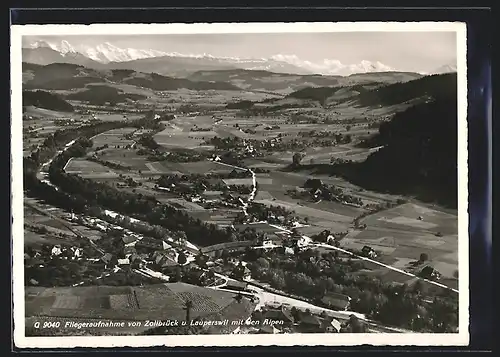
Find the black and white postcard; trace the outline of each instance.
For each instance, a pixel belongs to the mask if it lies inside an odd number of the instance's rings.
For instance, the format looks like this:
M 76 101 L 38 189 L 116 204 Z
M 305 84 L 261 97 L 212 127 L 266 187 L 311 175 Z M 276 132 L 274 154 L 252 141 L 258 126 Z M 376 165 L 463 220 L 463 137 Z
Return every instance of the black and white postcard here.
M 469 343 L 468 280 L 466 25 L 459 23 L 430 22 L 395 23 L 290 23 L 35 25 L 11 27 L 13 265 L 15 346 L 42 348 L 150 346 L 240 346 L 465 345 Z

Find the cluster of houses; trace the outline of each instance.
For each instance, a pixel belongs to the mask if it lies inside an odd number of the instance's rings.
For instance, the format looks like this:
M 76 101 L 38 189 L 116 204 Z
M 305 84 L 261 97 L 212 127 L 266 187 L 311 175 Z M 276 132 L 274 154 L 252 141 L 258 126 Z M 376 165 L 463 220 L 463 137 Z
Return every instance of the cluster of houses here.
M 189 202 L 202 204 L 207 206 L 207 208 L 222 206 L 236 208 L 234 207 L 239 207 L 239 198 L 231 193 L 225 193 L 219 190 L 212 190 L 207 188 L 203 188 L 203 192 L 199 193 L 200 194 L 194 192 L 195 186 L 193 183 L 187 182 L 182 182 L 175 184 L 171 184 L 171 187 L 164 187 L 156 185 L 154 189 L 158 191 L 173 192 L 182 196 Z
M 70 220 L 79 222 L 104 232 L 113 229 L 119 230 L 123 232 L 119 246 L 114 254 L 108 252 L 102 255 L 100 259 L 104 264 L 106 269 L 117 265 L 123 268 L 139 269 L 152 263 L 161 269 L 168 266 L 177 265 L 180 252 L 184 255 L 187 261 L 192 261 L 194 258 L 193 251 L 188 248 L 184 249 L 174 247 L 174 242 L 167 243 L 167 241 L 140 235 L 116 225 L 110 224 L 102 220 L 94 218 L 82 218 L 71 214 Z
M 139 240 L 137 236 L 126 235 L 122 237 L 123 247 L 123 258 L 115 260 L 118 266 L 129 266 L 132 268 L 142 268 L 148 265 L 153 265 L 161 270 L 167 267 L 177 265 L 183 265 L 194 260 L 194 256 L 193 251 L 187 249 L 176 248 L 165 241 L 148 237 L 141 237 Z M 180 258 L 181 254 L 184 258 Z
M 78 247 L 71 246 L 71 247 L 63 245 L 54 245 L 50 250 L 49 256 L 52 258 L 54 257 L 58 257 L 62 259 L 75 260 L 79 260 L 83 259 L 83 249 Z M 43 253 L 39 250 L 35 250 L 31 252 L 24 252 L 24 260 L 35 260 L 43 257 Z
M 326 313 L 320 315 L 315 314 L 308 310 L 297 310 L 293 311 L 289 306 L 282 304 L 268 304 L 260 313 L 259 319 L 261 323 L 257 329 L 249 333 L 271 333 L 275 334 L 284 333 L 340 333 L 342 328 L 341 322 Z M 274 324 L 265 323 L 269 321 L 279 322 Z
M 331 201 L 337 201 L 345 205 L 348 205 L 356 207 L 363 207 L 363 202 L 361 198 L 343 193 L 342 189 L 332 186 L 326 185 L 319 179 L 308 179 L 304 184 L 302 188 L 299 187 L 295 188 L 295 194 L 309 194 L 314 200 L 318 201 L 323 199 Z

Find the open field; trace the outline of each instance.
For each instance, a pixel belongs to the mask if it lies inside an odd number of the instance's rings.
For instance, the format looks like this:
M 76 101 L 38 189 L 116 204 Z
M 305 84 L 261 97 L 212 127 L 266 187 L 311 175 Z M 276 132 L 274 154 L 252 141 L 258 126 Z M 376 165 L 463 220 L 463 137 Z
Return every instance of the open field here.
M 145 156 L 138 155 L 135 150 L 120 148 L 108 148 L 100 151 L 98 157 L 102 160 L 107 161 L 121 165 L 125 167 L 129 167 L 135 171 L 141 170 L 141 172 L 146 172 L 150 171 L 147 160 Z M 156 173 L 153 170 L 152 173 Z
M 452 278 L 454 273 L 458 268 L 458 241 L 456 219 L 453 215 L 414 204 L 409 203 L 371 215 L 361 221 L 368 226 L 362 231 L 356 231 L 351 233 L 341 241 L 341 247 L 359 250 L 366 245 L 383 254 L 391 256 L 396 261 L 391 265 L 400 269 L 409 269 L 409 262 L 418 260 L 423 252 L 429 257 L 428 265 L 432 266 L 443 275 L 443 278 Z M 436 236 L 436 232 L 441 232 L 441 236 Z M 412 218 L 421 216 L 422 220 Z
M 190 149 L 211 149 L 214 147 L 207 145 L 202 145 L 204 141 L 216 135 L 216 133 L 212 131 L 206 132 L 193 132 L 189 130 L 194 126 L 193 120 L 187 118 L 191 125 L 178 124 L 182 119 L 176 119 L 175 122 L 166 122 L 167 128 L 155 135 L 154 138 L 158 144 L 167 148 L 171 148 L 180 147 Z
M 118 174 L 112 170 L 100 164 L 90 161 L 83 159 L 72 159 L 66 167 L 65 172 L 73 174 L 77 174 L 85 178 L 94 179 L 102 179 L 100 178 L 109 179 L 117 178 Z
M 204 222 L 214 224 L 223 227 L 230 226 L 236 216 L 240 211 L 235 209 L 210 209 L 212 210 L 194 211 L 190 211 L 189 214 L 194 217 L 199 219 Z
M 202 174 L 211 172 L 214 173 L 228 173 L 232 172 L 236 168 L 230 166 L 211 161 L 198 161 L 200 162 L 180 163 L 168 163 L 164 165 L 171 167 L 176 167 L 180 172 L 188 174 L 189 173 L 195 173 Z M 235 170 L 242 171 L 237 169 Z
M 280 206 L 293 211 L 300 217 L 308 217 L 311 225 L 316 225 L 322 227 L 325 229 L 340 229 L 349 227 L 352 221 L 352 217 L 322 210 L 290 202 L 279 200 L 272 200 L 264 199 L 265 200 L 254 201 L 268 206 Z
M 68 113 L 51 110 L 48 109 L 31 106 L 26 106 L 24 112 L 27 116 L 30 116 L 34 118 L 55 119 L 73 118 L 77 119 L 78 115 L 74 113 Z
M 102 146 L 106 144 L 111 148 L 118 145 L 123 146 L 130 145 L 134 143 L 134 141 L 125 138 L 124 135 L 133 133 L 137 129 L 133 128 L 122 128 L 118 129 L 110 130 L 95 137 L 93 140 L 94 147 L 98 147 Z
M 253 183 L 253 179 L 251 178 L 238 178 L 234 179 L 224 179 L 223 182 L 227 185 L 252 185 Z
M 165 201 L 169 203 L 170 204 L 177 206 L 176 207 L 184 209 L 188 211 L 203 211 L 207 210 L 203 207 L 194 202 L 190 202 L 180 198 L 171 198 Z
M 453 234 L 457 234 L 456 220 L 456 216 L 412 203 L 408 203 L 373 215 L 363 220 L 363 223 L 374 227 L 394 229 L 402 229 L 410 231 L 414 231 L 434 233 L 440 232 L 444 235 Z M 423 219 L 418 220 L 419 216 Z
M 227 90 L 223 91 L 211 90 L 203 90 L 197 91 L 184 89 L 180 89 L 175 91 L 166 91 L 156 92 L 155 95 L 156 99 L 161 99 L 168 103 L 173 103 L 188 102 L 192 104 L 206 107 L 211 106 L 223 108 L 227 103 L 245 100 L 259 101 L 270 98 L 279 98 L 279 95 L 273 95 L 269 93 L 265 93 L 249 91 L 237 91 Z
M 291 172 L 275 171 L 271 171 L 270 174 L 274 181 L 279 182 L 286 188 L 302 187 L 306 180 L 312 177 L 320 179 L 324 184 L 333 185 L 343 189 L 345 193 L 355 196 L 360 197 L 364 203 L 375 203 L 392 202 L 398 199 L 404 199 L 404 196 L 371 191 L 363 189 L 339 177 L 323 175 L 316 175 L 308 171 Z
M 99 113 L 95 115 L 96 119 L 104 121 L 120 121 L 126 119 L 132 119 L 140 117 L 141 116 L 136 116 L 117 113 L 105 113 L 107 114 L 101 113 Z
M 47 229 L 48 232 L 43 234 L 34 232 L 29 228 L 25 227 L 24 232 L 24 246 L 35 246 L 41 244 L 64 245 L 71 246 L 75 244 L 74 238 L 61 237 L 56 234 L 62 233 L 71 237 L 75 237 L 71 232 L 67 231 L 62 231 Z

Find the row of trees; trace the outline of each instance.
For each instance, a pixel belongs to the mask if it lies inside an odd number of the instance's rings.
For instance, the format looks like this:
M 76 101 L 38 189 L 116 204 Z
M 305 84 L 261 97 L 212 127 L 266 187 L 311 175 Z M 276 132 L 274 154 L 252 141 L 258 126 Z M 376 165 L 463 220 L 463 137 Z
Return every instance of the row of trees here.
M 87 160 L 91 161 L 110 168 L 112 169 L 121 170 L 132 170 L 132 166 L 124 165 L 120 163 L 104 160 L 101 159 L 94 155 L 87 157 Z
M 311 131 L 300 131 L 297 135 L 301 137 L 312 138 L 333 138 L 339 143 L 343 143 L 347 141 L 351 142 L 345 138 L 347 137 L 351 138 L 349 134 L 346 135 L 341 133 L 325 130 L 321 131 L 313 130 L 309 130 Z M 351 129 L 351 125 L 347 125 L 345 130 L 349 131 Z

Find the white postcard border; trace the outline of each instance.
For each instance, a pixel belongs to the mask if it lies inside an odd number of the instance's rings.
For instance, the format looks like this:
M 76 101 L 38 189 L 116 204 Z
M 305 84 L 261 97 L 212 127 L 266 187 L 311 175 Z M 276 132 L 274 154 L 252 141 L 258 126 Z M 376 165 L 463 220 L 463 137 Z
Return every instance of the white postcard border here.
M 162 346 L 173 347 L 206 346 L 352 346 L 360 345 L 386 346 L 456 346 L 469 344 L 469 258 L 468 203 L 467 96 L 466 23 L 454 22 L 350 22 L 346 23 L 229 23 L 207 24 L 103 24 L 81 25 L 11 25 L 11 169 L 12 190 L 11 195 L 12 217 L 12 240 L 14 345 L 19 348 L 123 347 L 145 347 Z M 24 297 L 23 233 L 24 219 L 23 207 L 22 118 L 22 78 L 21 37 L 27 35 L 95 35 L 99 34 L 114 35 L 232 33 L 340 32 L 431 32 L 452 31 L 457 33 L 458 140 L 458 216 L 459 262 L 459 333 L 433 334 L 422 333 L 400 334 L 311 334 L 245 335 L 124 336 L 25 337 Z

